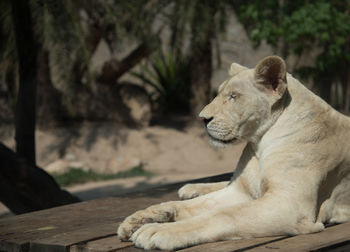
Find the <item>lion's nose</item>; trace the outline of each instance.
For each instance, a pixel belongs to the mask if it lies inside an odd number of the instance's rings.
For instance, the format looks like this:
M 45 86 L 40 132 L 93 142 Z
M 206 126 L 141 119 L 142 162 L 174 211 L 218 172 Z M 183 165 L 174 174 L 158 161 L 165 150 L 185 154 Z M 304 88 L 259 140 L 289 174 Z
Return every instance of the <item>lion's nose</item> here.
M 207 126 L 209 122 L 213 120 L 213 117 L 209 117 L 207 118 L 203 117 L 202 119 L 205 125 L 206 126 Z

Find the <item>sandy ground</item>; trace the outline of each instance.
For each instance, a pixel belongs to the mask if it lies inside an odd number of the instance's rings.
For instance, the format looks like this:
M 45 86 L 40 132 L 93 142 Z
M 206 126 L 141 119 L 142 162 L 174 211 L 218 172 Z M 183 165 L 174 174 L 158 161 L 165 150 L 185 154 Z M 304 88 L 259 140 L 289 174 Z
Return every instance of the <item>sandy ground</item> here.
M 37 161 L 39 166 L 48 169 L 53 164 L 57 164 L 57 160 L 63 160 L 67 163 L 77 165 L 84 169 L 107 173 L 112 173 L 129 169 L 135 165 L 144 164 L 144 169 L 152 172 L 157 175 L 149 178 L 140 177 L 121 179 L 99 182 L 92 182 L 80 185 L 71 186 L 66 189 L 84 200 L 110 196 L 136 191 L 163 184 L 209 176 L 233 171 L 244 145 L 240 144 L 220 150 L 216 150 L 210 147 L 202 125 L 186 118 L 180 118 L 175 121 L 166 120 L 156 125 L 141 129 L 133 129 L 122 127 L 112 123 L 86 123 L 69 127 L 37 130 Z M 0 140 L 10 147 L 14 148 L 13 131 L 10 127 L 6 128 L 3 127 L 0 136 Z M 7 208 L 0 204 L 0 217 L 9 215 Z M 63 167 L 55 166 L 60 169 Z

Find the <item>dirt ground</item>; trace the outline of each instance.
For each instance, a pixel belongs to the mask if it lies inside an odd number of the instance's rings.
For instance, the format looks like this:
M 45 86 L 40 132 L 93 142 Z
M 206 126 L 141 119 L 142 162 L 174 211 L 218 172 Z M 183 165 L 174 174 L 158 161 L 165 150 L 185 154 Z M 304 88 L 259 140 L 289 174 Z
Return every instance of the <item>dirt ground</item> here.
M 174 119 L 167 119 L 145 128 L 139 129 L 126 128 L 113 123 L 85 123 L 62 128 L 38 129 L 36 133 L 37 151 L 37 161 L 39 166 L 47 170 L 52 169 L 67 169 L 62 163 L 68 166 L 77 166 L 83 169 L 106 173 L 113 173 L 129 169 L 134 166 L 142 164 L 145 170 L 153 172 L 155 176 L 149 178 L 141 177 L 128 178 L 99 182 L 90 182 L 85 184 L 72 186 L 66 189 L 84 200 L 117 195 L 128 192 L 137 191 L 162 184 L 199 178 L 233 171 L 245 143 L 234 145 L 224 149 L 216 150 L 210 147 L 207 136 L 201 123 L 182 117 Z M 14 148 L 13 131 L 12 126 L 3 127 L 0 136 L 0 140 L 10 147 Z M 8 209 L 1 204 L 0 209 L 0 216 L 8 216 Z

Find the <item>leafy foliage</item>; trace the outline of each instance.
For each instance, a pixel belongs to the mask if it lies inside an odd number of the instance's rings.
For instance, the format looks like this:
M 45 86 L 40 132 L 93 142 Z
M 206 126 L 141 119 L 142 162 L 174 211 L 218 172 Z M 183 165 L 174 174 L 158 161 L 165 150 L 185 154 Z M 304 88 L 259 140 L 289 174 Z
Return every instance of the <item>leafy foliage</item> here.
M 275 47 L 282 46 L 283 48 L 282 52 L 283 56 L 294 55 L 300 56 L 305 52 L 316 49 L 319 51 L 314 66 L 308 67 L 302 67 L 296 70 L 301 76 L 306 78 L 311 77 L 318 86 L 322 89 L 326 88 L 325 93 L 330 92 L 330 85 L 325 82 L 343 81 L 343 89 L 346 90 L 348 85 L 345 80 L 350 62 L 350 1 L 345 1 L 337 0 L 331 1 L 321 0 L 315 1 L 289 0 L 285 1 L 273 0 L 261 1 L 251 0 L 249 1 L 234 1 L 234 5 L 240 20 L 244 25 L 248 33 L 251 40 L 258 46 L 264 39 L 269 44 Z
M 145 65 L 142 66 L 143 73 L 133 73 L 133 75 L 140 79 L 145 84 L 153 88 L 153 97 L 160 109 L 165 112 L 172 111 L 172 112 L 185 111 L 189 109 L 190 82 L 189 61 L 183 57 L 176 58 L 173 53 L 164 54 L 163 52 L 159 52 L 150 59 L 149 66 Z
M 348 43 L 350 28 L 350 17 L 348 13 L 350 8 L 350 2 L 348 1 L 301 1 L 283 1 L 283 2 L 275 0 L 263 1 L 249 1 L 245 4 L 239 4 L 239 9 L 238 13 L 241 20 L 249 32 L 250 38 L 257 44 L 266 39 L 269 44 L 276 46 L 280 39 L 284 39 L 290 45 L 289 54 L 299 54 L 304 50 L 316 46 L 327 46 L 328 51 L 324 52 L 331 58 L 335 58 L 340 57 L 342 49 Z M 350 60 L 349 55 L 344 55 L 347 60 Z M 323 69 L 322 65 L 319 69 Z

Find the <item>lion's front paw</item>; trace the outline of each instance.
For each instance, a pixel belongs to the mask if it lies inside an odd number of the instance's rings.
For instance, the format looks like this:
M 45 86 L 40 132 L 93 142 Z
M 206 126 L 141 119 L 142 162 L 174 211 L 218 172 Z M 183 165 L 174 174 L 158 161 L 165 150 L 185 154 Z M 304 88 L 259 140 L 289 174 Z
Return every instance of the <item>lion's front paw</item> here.
M 126 218 L 119 226 L 117 233 L 120 239 L 124 241 L 127 241 L 136 230 L 140 228 L 144 224 L 153 222 L 154 221 L 150 218 L 143 217 L 142 213 L 136 213 Z
M 172 226 L 176 223 L 167 223 L 163 224 L 155 223 L 147 224 L 143 226 L 134 233 L 131 238 L 131 242 L 132 240 L 136 246 L 147 250 L 152 249 L 173 250 L 189 246 L 188 240 L 191 238 L 183 235 L 182 232 L 179 232 Z
M 144 210 L 138 211 L 126 218 L 120 225 L 117 232 L 118 235 L 121 240 L 126 241 L 131 237 L 131 235 L 143 225 L 148 223 L 159 222 L 166 222 L 173 221 L 174 219 L 175 208 L 170 204 L 163 204 L 152 206 Z
M 183 200 L 190 199 L 197 197 L 201 195 L 202 195 L 197 184 L 186 184 L 186 185 L 180 188 L 178 192 L 179 198 Z

